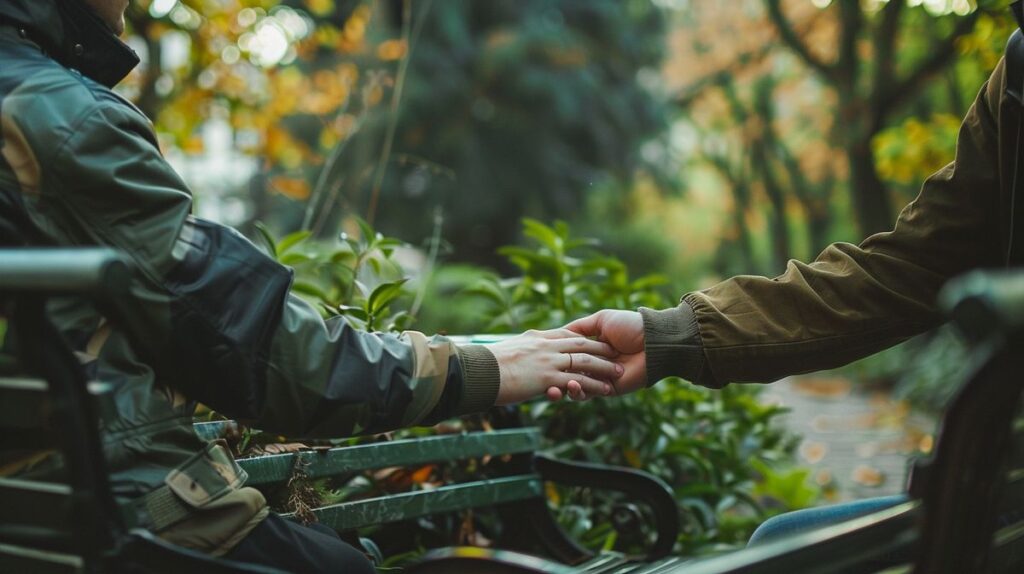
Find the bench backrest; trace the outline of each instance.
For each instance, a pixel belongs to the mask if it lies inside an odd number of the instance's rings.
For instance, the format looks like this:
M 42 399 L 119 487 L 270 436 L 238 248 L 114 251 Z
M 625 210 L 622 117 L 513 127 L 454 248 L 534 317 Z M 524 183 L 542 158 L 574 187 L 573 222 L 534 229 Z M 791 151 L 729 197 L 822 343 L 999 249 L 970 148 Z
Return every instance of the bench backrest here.
M 975 343 L 970 362 L 965 368 L 967 379 L 945 413 L 934 456 L 915 465 L 910 484 L 911 495 L 924 501 L 920 556 L 915 565 L 918 572 L 941 573 L 976 572 L 1024 572 L 1024 436 L 1021 404 L 1024 397 L 1024 273 L 1014 271 L 1001 273 L 972 273 L 953 282 L 944 289 L 941 302 L 956 324 Z
M 105 249 L 41 250 L 30 249 L 0 250 L 0 317 L 6 320 L 7 332 L 0 354 L 0 444 L 0 466 L 12 470 L 36 455 L 59 452 L 64 470 L 62 483 L 0 476 L 0 572 L 38 572 L 42 573 L 146 571 L 155 573 L 193 571 L 213 574 L 280 573 L 272 569 L 229 562 L 167 544 L 146 531 L 129 529 L 111 493 L 100 438 L 101 421 L 110 421 L 116 414 L 110 385 L 87 382 L 78 361 L 44 311 L 47 296 L 59 294 L 89 295 L 108 304 L 125 293 L 129 268 L 113 251 Z
M 45 551 L 31 558 L 48 563 L 47 569 L 87 568 L 97 563 L 122 532 L 119 518 L 107 481 L 98 429 L 99 409 L 95 401 L 108 401 L 110 388 L 88 384 L 76 358 L 45 314 L 46 297 L 58 294 L 95 294 L 107 287 L 117 290 L 125 285 L 127 266 L 110 250 L 45 250 L 21 249 L 0 251 L 0 293 L 4 293 L 5 313 L 10 326 L 6 345 L 16 353 L 16 361 L 4 361 L 7 369 L 15 368 L 20 371 L 4 377 L 0 383 L 0 401 L 4 406 L 0 432 L 19 441 L 4 449 L 8 455 L 15 449 L 51 449 L 60 451 L 66 471 L 66 484 L 45 483 L 7 478 L 0 480 L 0 541 L 4 563 L 21 564 L 34 552 Z
M 915 463 L 910 483 L 910 502 L 838 525 L 788 537 L 731 554 L 666 569 L 686 574 L 853 572 L 876 572 L 891 567 L 927 574 L 1024 573 L 1024 421 L 1021 404 L 1024 387 L 1024 271 L 1005 274 L 974 274 L 952 283 L 943 291 L 942 304 L 954 322 L 975 341 L 970 364 L 964 366 L 963 379 L 958 393 L 945 413 L 933 457 Z
M 541 435 L 535 427 L 425 437 L 319 450 L 244 458 L 237 461 L 249 476 L 247 485 L 260 487 L 288 483 L 297 467 L 309 478 L 315 479 L 390 467 L 404 467 L 465 459 L 533 453 L 540 448 Z M 434 514 L 541 498 L 544 494 L 543 481 L 536 472 L 523 472 L 506 476 L 447 485 L 435 488 L 342 503 L 313 509 L 318 521 L 340 531 L 416 518 Z M 234 422 L 196 423 L 195 428 L 200 437 L 209 440 L 223 437 Z

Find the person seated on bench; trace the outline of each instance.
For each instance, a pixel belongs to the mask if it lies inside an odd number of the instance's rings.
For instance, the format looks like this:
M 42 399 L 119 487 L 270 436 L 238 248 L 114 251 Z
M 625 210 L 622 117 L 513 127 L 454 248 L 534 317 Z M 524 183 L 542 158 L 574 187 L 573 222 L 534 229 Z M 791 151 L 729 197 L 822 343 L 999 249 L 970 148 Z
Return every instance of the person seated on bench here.
M 616 394 L 634 392 L 668 377 L 679 377 L 709 388 L 720 388 L 731 382 L 771 382 L 786 376 L 837 367 L 884 349 L 937 326 L 943 319 L 936 306 L 937 292 L 948 279 L 973 269 L 1018 266 L 1024 262 L 1024 215 L 1014 213 L 1024 202 L 1017 188 L 1022 80 L 1024 73 L 1020 60 L 1001 59 L 964 118 L 957 141 L 955 160 L 926 180 L 918 197 L 902 210 L 893 230 L 872 235 L 859 244 L 837 243 L 826 248 L 812 264 L 790 261 L 784 273 L 774 278 L 739 276 L 682 297 L 680 305 L 671 309 L 603 310 L 567 325 L 569 330 L 613 344 L 627 372 L 615 384 Z M 897 504 L 905 499 L 899 496 L 773 517 L 753 534 L 753 542 L 840 521 Z M 586 388 L 571 382 L 568 395 L 577 399 L 587 398 Z M 1021 48 L 1019 31 L 1008 49 Z M 561 388 L 548 391 L 553 400 L 562 396 Z M 1011 6 L 1020 23 L 1020 1 Z
M 111 89 L 139 62 L 137 56 L 121 39 L 128 0 L 0 0 L 0 152 L 0 227 L 17 231 L 7 242 L 30 246 L 110 246 L 123 252 L 139 271 L 131 287 L 142 332 L 129 334 L 105 321 L 98 309 L 80 299 L 52 307 L 53 318 L 84 359 L 90 376 L 116 385 L 118 421 L 104 429 L 114 495 L 134 509 L 141 524 L 173 543 L 218 555 L 303 572 L 371 572 L 370 562 L 330 531 L 304 527 L 269 513 L 262 493 L 244 486 L 232 457 L 222 445 L 202 441 L 194 434 L 191 417 L 196 400 L 232 417 L 287 436 L 340 437 L 422 425 L 543 394 L 548 386 L 563 388 L 573 376 L 589 393 L 604 394 L 623 368 L 607 358 L 615 354 L 609 346 L 565 330 L 533 332 L 490 346 L 457 346 L 445 339 L 408 331 L 400 336 L 356 331 L 342 319 L 323 320 L 316 309 L 288 293 L 293 273 L 267 256 L 232 229 L 191 216 L 192 193 L 162 156 L 150 120 Z M 18 473 L 43 478 L 61 473 L 61 462 L 54 456 L 26 460 Z

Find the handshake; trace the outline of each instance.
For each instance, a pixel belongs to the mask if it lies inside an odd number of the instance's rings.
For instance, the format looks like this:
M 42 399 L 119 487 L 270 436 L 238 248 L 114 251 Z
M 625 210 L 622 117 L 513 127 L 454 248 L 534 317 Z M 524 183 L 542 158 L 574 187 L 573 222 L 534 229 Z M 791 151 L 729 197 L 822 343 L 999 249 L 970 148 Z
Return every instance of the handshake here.
M 524 401 L 543 394 L 553 401 L 567 396 L 574 400 L 584 400 L 591 397 L 627 394 L 646 386 L 646 364 L 644 348 L 644 329 L 641 315 L 635 311 L 604 310 L 573 322 L 562 328 L 543 331 L 532 331 L 488 346 L 498 361 L 501 380 L 496 405 L 504 405 Z

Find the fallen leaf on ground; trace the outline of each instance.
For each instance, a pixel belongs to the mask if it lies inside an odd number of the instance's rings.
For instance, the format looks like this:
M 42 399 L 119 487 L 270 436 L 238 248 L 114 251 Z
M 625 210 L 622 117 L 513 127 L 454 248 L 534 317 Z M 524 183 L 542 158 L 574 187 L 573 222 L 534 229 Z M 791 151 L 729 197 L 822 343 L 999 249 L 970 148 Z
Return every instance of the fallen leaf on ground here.
M 805 378 L 795 379 L 792 384 L 795 391 L 800 394 L 806 396 L 823 399 L 836 399 L 845 397 L 850 394 L 851 384 L 847 379 L 835 377 L 833 378 L 825 378 L 816 377 L 812 378 Z
M 300 452 L 307 450 L 311 450 L 311 447 L 302 443 L 270 443 L 262 446 L 262 450 L 267 454 L 280 454 Z
M 853 470 L 851 477 L 854 482 L 861 485 L 871 487 L 876 487 L 884 483 L 885 479 L 885 474 L 881 471 L 875 468 L 865 465 L 860 465 Z
M 829 448 L 825 443 L 814 441 L 805 441 L 800 445 L 799 452 L 802 458 L 809 464 L 815 464 L 819 462 L 827 455 Z

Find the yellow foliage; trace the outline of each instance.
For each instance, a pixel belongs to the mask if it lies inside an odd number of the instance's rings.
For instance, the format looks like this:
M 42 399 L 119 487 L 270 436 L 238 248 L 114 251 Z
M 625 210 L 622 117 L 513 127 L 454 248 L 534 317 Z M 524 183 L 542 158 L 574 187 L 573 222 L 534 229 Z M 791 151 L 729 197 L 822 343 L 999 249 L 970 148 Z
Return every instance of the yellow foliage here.
M 872 145 L 879 174 L 884 179 L 903 184 L 917 184 L 951 161 L 954 156 L 956 137 L 960 122 L 959 118 L 948 114 L 936 114 L 924 121 L 918 118 L 910 118 L 901 125 L 883 131 L 873 140 Z
M 309 183 L 305 179 L 299 178 L 293 178 L 282 176 L 271 178 L 270 183 L 271 189 L 290 198 L 301 201 L 306 200 L 310 195 L 311 191 Z
M 405 55 L 407 48 L 405 40 L 389 40 L 381 43 L 377 49 L 377 54 L 378 58 L 384 61 L 389 61 L 401 59 Z
M 557 488 L 554 484 L 555 483 L 547 482 L 545 484 L 545 490 L 548 500 L 557 506 L 560 502 L 561 498 Z
M 335 7 L 334 0 L 306 0 L 306 5 L 312 13 L 318 16 L 325 16 L 334 11 Z
M 185 153 L 192 154 L 201 154 L 204 150 L 204 143 L 202 138 L 197 135 L 193 135 L 186 139 L 182 148 Z

